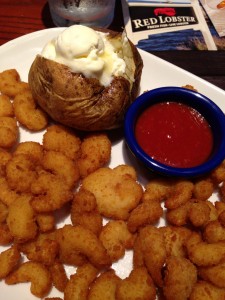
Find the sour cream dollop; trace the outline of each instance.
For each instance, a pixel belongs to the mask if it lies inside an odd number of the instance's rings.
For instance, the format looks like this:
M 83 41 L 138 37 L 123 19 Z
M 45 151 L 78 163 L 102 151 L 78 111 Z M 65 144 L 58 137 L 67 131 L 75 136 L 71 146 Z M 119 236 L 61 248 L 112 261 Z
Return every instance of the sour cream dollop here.
M 114 76 L 122 76 L 125 72 L 126 65 L 124 60 L 119 56 L 114 46 L 107 38 L 108 33 L 103 33 L 82 25 L 74 25 L 67 28 L 54 39 L 48 42 L 42 51 L 41 55 L 46 58 L 68 66 L 72 72 L 81 73 L 88 78 L 97 78 L 103 86 L 108 86 L 111 82 Z

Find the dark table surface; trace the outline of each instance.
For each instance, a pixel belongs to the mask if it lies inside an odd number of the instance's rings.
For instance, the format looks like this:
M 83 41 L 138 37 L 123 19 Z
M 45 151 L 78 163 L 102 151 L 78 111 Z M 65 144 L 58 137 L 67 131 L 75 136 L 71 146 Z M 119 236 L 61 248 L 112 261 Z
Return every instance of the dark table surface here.
M 0 45 L 1 45 L 13 39 L 28 33 L 47 28 L 55 27 L 51 19 L 48 5 L 46 0 L 22 0 L 18 1 L 14 0 L 0 0 Z M 192 73 L 225 90 L 225 51 L 159 51 L 151 53 L 182 68 Z M 110 27 L 112 30 L 122 31 L 124 27 L 122 10 L 120 0 L 116 0 L 116 11 L 114 20 Z

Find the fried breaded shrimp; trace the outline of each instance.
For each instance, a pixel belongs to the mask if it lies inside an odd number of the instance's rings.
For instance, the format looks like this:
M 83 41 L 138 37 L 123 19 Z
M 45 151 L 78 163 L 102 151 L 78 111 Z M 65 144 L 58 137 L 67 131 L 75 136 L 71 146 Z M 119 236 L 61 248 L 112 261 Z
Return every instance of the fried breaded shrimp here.
M 14 111 L 13 106 L 11 102 L 9 97 L 5 95 L 0 95 L 0 117 L 4 116 L 9 117 L 14 117 Z
M 12 154 L 5 150 L 0 148 L 0 177 L 1 177 L 5 176 L 5 172 L 6 166 L 9 160 L 11 159 L 12 155 Z
M 0 245 L 4 246 L 8 245 L 13 242 L 13 237 L 9 229 L 7 224 L 5 223 L 1 223 L 0 226 Z
M 219 288 L 210 283 L 209 282 L 200 280 L 194 286 L 191 294 L 189 300 L 224 300 L 225 298 L 225 289 Z
M 125 252 L 126 249 L 130 249 L 133 247 L 135 236 L 130 233 L 125 222 L 120 220 L 109 221 L 103 228 L 99 236 L 99 238 L 103 245 L 106 249 L 108 254 L 109 255 L 112 262 L 116 261 L 124 256 Z
M 62 178 L 65 181 L 69 188 L 73 188 L 79 179 L 80 176 L 78 167 L 76 163 L 71 159 L 67 157 L 67 156 L 60 152 L 53 151 L 49 150 L 51 151 L 45 151 L 43 156 L 42 163 L 42 167 L 47 171 Z
M 182 226 L 186 224 L 187 224 L 188 220 L 188 213 L 190 206 L 190 202 L 188 202 L 184 204 L 175 209 L 169 210 L 166 211 L 166 219 L 169 224 L 176 226 Z
M 121 165 L 113 169 L 107 168 L 101 168 L 94 172 L 89 175 L 83 179 L 82 186 L 94 194 L 97 202 L 98 209 L 101 214 L 106 217 L 117 219 L 126 220 L 129 216 L 130 211 L 136 207 L 140 201 L 143 191 L 141 185 L 136 182 L 136 177 L 135 170 L 130 166 Z
M 16 144 L 18 137 L 18 129 L 16 119 L 15 119 L 11 117 L 0 117 L 0 147 L 5 148 L 7 149 L 12 147 Z
M 220 288 L 225 288 L 225 264 L 224 262 L 222 263 L 214 266 L 208 267 L 202 267 L 198 268 L 198 274 L 202 279 L 207 281 L 211 283 Z
M 174 209 L 184 204 L 191 199 L 193 190 L 194 189 L 194 185 L 191 181 L 185 180 L 181 180 L 176 183 L 172 191 L 171 192 L 170 196 L 166 199 L 165 203 L 165 207 L 168 209 Z
M 0 177 L 0 201 L 2 201 L 5 205 L 9 206 L 12 203 L 18 199 L 19 195 L 18 193 L 17 193 L 9 187 L 8 183 L 5 177 Z
M 53 240 L 50 235 L 39 234 L 37 238 L 31 241 L 19 245 L 19 250 L 25 254 L 30 261 L 33 261 L 41 263 L 48 266 L 53 265 L 57 256 L 59 251 L 59 247 L 57 241 Z
M 14 69 L 8 69 L 10 70 L 6 70 L 0 73 L 0 91 L 1 93 L 13 98 L 19 93 L 27 89 L 28 89 L 28 84 L 24 82 L 21 81 L 19 73 Z
M 181 300 L 188 299 L 192 291 L 193 287 L 197 281 L 197 270 L 194 264 L 192 264 L 188 259 L 179 257 L 169 256 L 166 261 L 165 274 L 163 290 L 164 295 L 167 300 Z
M 20 261 L 21 256 L 20 253 L 16 247 L 10 247 L 10 248 L 0 253 L 0 267 L 1 265 L 0 272 L 0 280 L 4 278 L 16 268 Z
M 191 85 L 187 84 L 187 85 L 181 87 L 195 91 L 199 91 L 196 89 Z
M 31 92 L 27 88 L 27 90 L 20 93 L 15 96 L 13 103 L 14 110 L 15 116 L 19 123 L 27 128 L 32 131 L 39 131 L 43 129 L 47 126 L 48 122 L 48 117 L 46 113 L 39 107 L 38 107 L 33 98 Z
M 221 223 L 217 220 L 216 220 L 208 223 L 203 230 L 203 234 L 202 232 L 203 238 L 204 240 L 209 243 L 213 243 L 221 241 L 224 241 L 225 243 L 225 227 L 221 225 Z
M 206 203 L 206 201 L 199 200 L 195 199 L 192 199 L 190 202 L 190 207 L 188 213 L 188 217 L 190 221 L 195 227 L 199 227 L 204 226 L 209 222 L 210 218 L 210 208 Z
M 212 180 L 209 178 L 205 178 L 207 179 L 201 179 L 197 180 L 194 184 L 193 195 L 194 198 L 201 200 L 205 200 L 209 199 L 210 196 L 212 196 L 214 190 L 214 186 Z
M 94 233 L 84 227 L 80 226 L 65 225 L 64 227 L 57 230 L 56 235 L 56 239 L 59 244 L 60 248 L 60 260 L 64 263 L 71 263 L 74 265 L 80 265 L 84 263 L 87 258 L 91 264 L 92 263 L 96 268 L 102 268 L 110 265 L 111 261 L 108 255 L 106 250 L 100 241 Z M 76 262 L 76 258 L 80 259 L 80 262 L 78 259 Z
M 204 201 L 196 199 L 192 199 L 190 200 L 184 204 L 174 209 L 166 211 L 166 218 L 168 222 L 172 225 L 178 226 L 182 226 L 190 223 L 196 227 L 199 227 L 204 226 L 212 219 L 214 219 L 214 211 L 211 206 L 209 201 Z
M 90 284 L 93 282 L 96 277 L 98 273 L 98 271 L 93 265 L 89 264 L 85 264 L 85 265 L 78 267 L 76 273 L 70 276 L 70 279 L 65 289 L 64 294 L 64 300 L 87 300 L 89 288 Z
M 31 202 L 33 209 L 38 213 L 42 213 L 51 212 L 61 208 L 67 203 L 72 200 L 72 194 L 71 190 L 68 186 L 65 181 L 61 178 L 53 174 L 45 172 L 41 172 L 36 180 L 32 183 L 31 187 L 31 191 L 33 195 Z
M 53 284 L 56 288 L 58 290 L 62 292 L 64 292 L 65 289 L 69 279 L 68 278 L 63 264 L 56 260 L 55 261 L 49 268 L 51 275 L 53 283 Z
M 190 237 L 187 241 L 186 245 L 188 256 L 188 257 L 195 265 L 200 266 L 212 266 L 218 264 L 224 260 L 225 258 L 225 244 L 224 242 L 220 242 L 212 243 L 203 242 L 200 235 L 197 233 L 193 232 Z
M 29 240 L 34 239 L 37 233 L 37 227 L 34 210 L 33 209 L 30 204 L 30 203 L 32 196 L 28 194 L 23 194 L 18 197 L 18 199 L 11 204 L 9 206 L 7 220 L 7 224 L 9 228 L 10 232 L 16 241 L 20 243 L 25 242 Z
M 172 189 L 174 182 L 173 180 L 161 178 L 155 178 L 157 179 L 152 179 L 145 187 L 145 191 L 143 195 L 143 202 L 150 201 L 157 201 L 161 202 L 165 200 L 170 194 L 170 192 Z
M 81 155 L 79 159 L 78 160 L 78 165 L 80 172 L 82 178 L 86 177 L 89 174 L 93 172 L 99 168 L 104 166 L 109 162 L 111 154 L 111 143 L 109 139 L 106 134 L 94 134 L 89 136 L 84 139 L 81 145 Z
M 45 150 L 52 150 L 61 152 L 68 157 L 73 160 L 75 160 L 79 158 L 80 154 L 80 149 L 81 141 L 80 139 L 74 132 L 63 126 L 57 125 L 53 125 L 49 127 L 48 127 L 44 135 L 43 136 L 43 146 Z
M 116 290 L 116 299 L 119 300 L 155 300 L 156 296 L 156 289 L 152 280 L 149 274 L 148 273 L 146 268 L 142 267 L 138 268 L 136 268 L 132 270 L 129 276 L 125 279 L 120 281 Z
M 37 173 L 36 171 L 37 163 L 30 155 L 24 154 L 16 154 L 18 155 L 13 155 L 11 159 L 9 161 L 6 166 L 6 177 L 9 187 L 17 192 L 30 192 L 31 186 L 31 185 L 37 178 Z
M 118 284 L 121 280 L 115 273 L 116 272 L 112 269 L 109 270 L 104 272 L 99 275 L 91 285 L 87 299 L 90 300 L 115 300 L 115 295 Z
M 98 236 L 102 228 L 103 224 L 103 219 L 97 209 L 97 205 L 95 197 L 92 193 L 82 188 L 79 191 L 74 194 L 74 196 L 71 207 L 71 220 L 73 225 L 81 225 L 86 228 L 90 230 Z
M 39 263 L 29 261 L 20 265 L 18 269 L 8 275 L 5 280 L 6 284 L 11 285 L 24 282 L 31 282 L 31 286 L 30 289 L 31 293 L 37 297 L 43 298 L 44 296 L 48 294 L 51 288 L 52 284 L 50 272 L 48 270 L 45 266 Z
M 135 244 L 140 243 L 139 247 L 134 247 L 134 268 L 139 267 L 139 263 L 144 263 L 153 280 L 156 285 L 162 287 L 163 285 L 162 272 L 161 272 L 167 256 L 166 249 L 166 245 L 164 239 L 163 233 L 160 229 L 155 227 L 149 224 L 147 227 L 141 228 L 139 232 L 138 239 L 136 239 Z M 137 259 L 136 258 L 140 251 L 142 254 L 143 260 Z M 136 253 L 137 248 L 140 250 Z
M 165 244 L 167 255 L 167 257 L 173 256 L 176 257 L 187 257 L 187 252 L 185 246 L 187 241 L 191 234 L 191 230 L 185 227 L 168 226 L 164 226 L 159 228 L 163 233 Z
M 154 224 L 162 217 L 163 213 L 163 209 L 161 206 L 160 202 L 155 200 L 151 200 L 153 201 L 147 201 L 143 202 L 137 206 L 134 210 L 132 210 L 128 219 L 128 228 L 132 233 L 136 232 L 139 228 L 147 225 Z
M 40 143 L 32 141 L 25 141 L 27 142 L 23 142 L 19 143 L 14 151 L 14 155 L 17 154 L 25 154 L 30 156 L 38 163 L 40 163 L 42 159 L 43 155 L 43 147 Z

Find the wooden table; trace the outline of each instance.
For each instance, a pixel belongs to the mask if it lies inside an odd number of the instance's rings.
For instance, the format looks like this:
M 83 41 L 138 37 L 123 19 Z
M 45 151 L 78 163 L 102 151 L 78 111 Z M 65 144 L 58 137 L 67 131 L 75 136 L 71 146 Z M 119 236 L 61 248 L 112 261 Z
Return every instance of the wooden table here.
M 47 28 L 55 27 L 51 20 L 50 14 L 47 2 L 46 0 L 22 0 L 18 1 L 14 0 L 1 0 L 0 5 L 0 46 L 10 40 L 31 32 Z M 164 51 L 158 52 L 150 52 L 155 55 L 164 59 L 204 79 L 225 90 L 225 51 Z M 124 28 L 122 10 L 120 0 L 116 0 L 116 8 L 115 19 L 109 28 L 120 31 Z

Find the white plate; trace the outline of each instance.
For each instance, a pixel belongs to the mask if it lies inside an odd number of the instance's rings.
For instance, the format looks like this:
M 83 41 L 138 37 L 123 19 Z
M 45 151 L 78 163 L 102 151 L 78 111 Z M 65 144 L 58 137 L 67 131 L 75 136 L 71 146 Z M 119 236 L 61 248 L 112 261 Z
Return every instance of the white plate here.
M 144 63 L 143 73 L 141 83 L 140 93 L 150 89 L 165 86 L 182 86 L 188 84 L 193 85 L 197 90 L 210 98 L 225 112 L 225 92 L 221 89 L 205 81 L 200 78 L 169 63 L 146 52 L 140 50 Z M 0 47 L 0 55 L 1 59 L 0 66 L 0 72 L 13 68 L 17 69 L 23 81 L 27 81 L 28 73 L 31 64 L 37 54 L 40 53 L 44 45 L 51 39 L 58 35 L 62 28 L 55 28 L 53 29 L 48 29 L 32 33 L 13 40 Z M 133 165 L 137 170 L 140 182 L 144 184 L 148 181 L 147 171 L 142 169 L 126 150 L 124 142 L 122 138 L 114 137 L 113 143 L 112 156 L 110 167 L 114 167 L 124 163 Z M 0 285 L 1 294 L 0 299 L 14 299 L 17 297 L 24 300 L 38 299 L 32 295 L 29 290 L 29 284 L 21 284 L 14 286 L 8 286 L 1 280 Z M 127 253 L 124 259 L 113 265 L 117 274 L 123 278 L 129 275 L 132 264 L 132 253 Z M 20 142 L 28 140 L 33 141 L 42 142 L 42 133 L 30 134 L 26 131 L 20 130 Z M 54 297 L 63 295 L 54 289 L 49 296 Z M 75 270 L 72 268 L 67 268 L 68 274 L 70 274 Z M 6 249 L 0 246 L 0 252 Z M 160 225 L 163 224 L 163 220 L 161 220 Z

